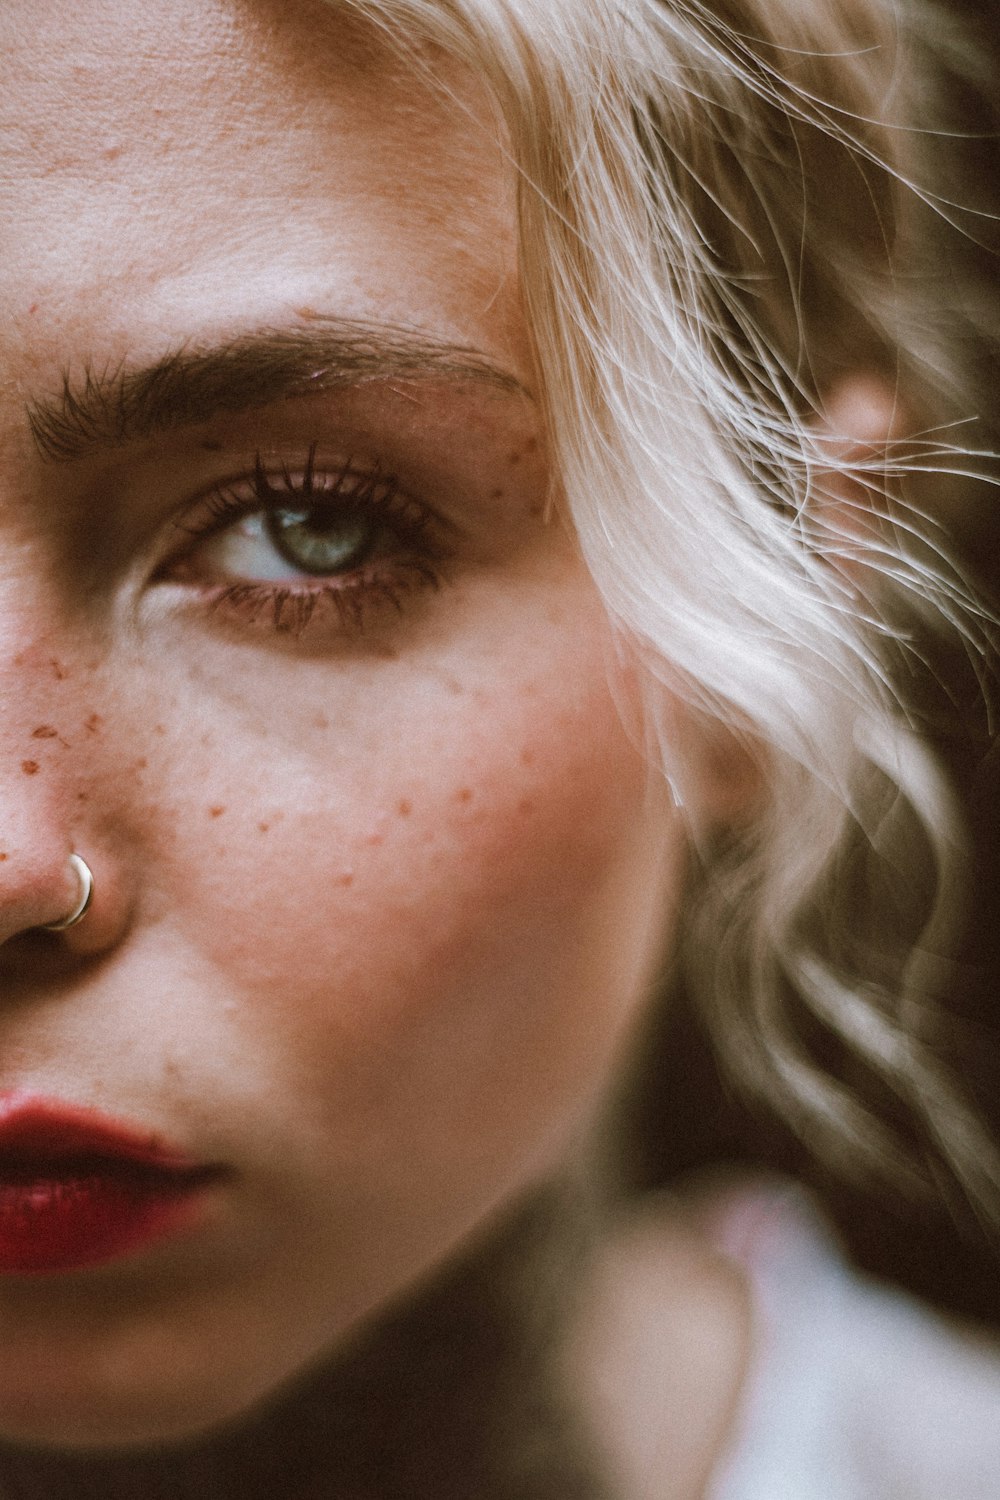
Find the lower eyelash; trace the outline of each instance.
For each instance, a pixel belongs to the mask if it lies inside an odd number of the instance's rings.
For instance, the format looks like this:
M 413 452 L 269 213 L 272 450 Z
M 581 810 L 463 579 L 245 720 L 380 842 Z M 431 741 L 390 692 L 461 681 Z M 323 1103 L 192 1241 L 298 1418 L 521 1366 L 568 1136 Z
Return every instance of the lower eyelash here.
M 413 559 L 400 566 L 395 574 L 387 572 L 368 576 L 354 582 L 318 583 L 304 587 L 276 586 L 255 581 L 243 581 L 218 586 L 210 592 L 208 602 L 211 610 L 232 615 L 249 624 L 256 624 L 269 612 L 268 627 L 298 639 L 321 612 L 332 611 L 337 625 L 346 634 L 361 634 L 376 613 L 388 606 L 401 614 L 407 594 L 424 589 L 439 590 L 443 580 L 439 569 L 422 560 Z

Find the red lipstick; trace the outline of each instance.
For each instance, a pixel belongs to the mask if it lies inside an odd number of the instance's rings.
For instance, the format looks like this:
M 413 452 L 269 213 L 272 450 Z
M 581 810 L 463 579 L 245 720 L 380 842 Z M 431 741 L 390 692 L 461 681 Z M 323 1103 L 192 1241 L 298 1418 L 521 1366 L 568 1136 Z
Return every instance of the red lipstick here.
M 106 1263 L 172 1234 L 191 1222 L 202 1190 L 221 1175 L 219 1167 L 199 1164 L 158 1137 L 87 1110 L 23 1094 L 0 1095 L 0 1274 L 30 1274 L 70 1271 Z

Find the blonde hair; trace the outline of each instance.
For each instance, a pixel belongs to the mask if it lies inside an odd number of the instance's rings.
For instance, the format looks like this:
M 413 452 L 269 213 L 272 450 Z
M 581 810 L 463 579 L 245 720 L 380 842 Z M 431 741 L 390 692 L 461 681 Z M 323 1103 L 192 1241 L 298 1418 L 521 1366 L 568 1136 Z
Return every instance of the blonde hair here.
M 946 949 L 960 899 L 960 824 L 943 780 L 893 689 L 894 672 L 914 646 L 913 620 L 977 640 L 977 605 L 914 504 L 933 476 L 976 468 L 949 432 L 935 431 L 944 379 L 920 345 L 903 258 L 917 210 L 947 211 L 920 177 L 917 134 L 907 127 L 907 41 L 899 5 L 827 0 L 340 0 L 404 48 L 422 38 L 460 58 L 488 85 L 504 121 L 519 182 L 521 270 L 558 478 L 585 558 L 629 649 L 646 670 L 650 740 L 679 796 L 687 801 L 703 866 L 687 928 L 686 971 L 731 1074 L 778 1106 L 807 1143 L 854 1170 L 928 1180 L 944 1164 L 979 1210 L 996 1215 L 1000 1185 L 995 1147 L 939 1058 L 932 953 Z M 699 822 L 697 797 L 671 742 L 665 689 L 738 734 L 761 767 L 762 801 L 753 819 L 722 840 Z M 900 389 L 925 433 L 864 460 L 834 455 L 816 434 L 825 395 L 853 370 Z M 858 494 L 860 474 L 882 526 L 861 520 L 830 494 Z M 817 1060 L 834 1045 L 845 1061 L 835 1070 Z M 860 898 L 844 895 L 861 862 Z M 915 1134 L 925 1141 L 924 1160 L 904 1142 Z

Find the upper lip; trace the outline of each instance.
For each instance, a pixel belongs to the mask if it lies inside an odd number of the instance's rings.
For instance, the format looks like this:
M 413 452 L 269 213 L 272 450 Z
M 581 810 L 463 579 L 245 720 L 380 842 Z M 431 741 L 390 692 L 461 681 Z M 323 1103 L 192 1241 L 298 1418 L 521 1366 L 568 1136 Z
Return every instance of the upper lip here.
M 187 1172 L 200 1169 L 203 1165 L 172 1145 L 156 1132 L 108 1117 L 87 1108 L 23 1093 L 0 1094 L 0 1160 L 54 1164 L 85 1156 L 138 1164 L 173 1172 Z

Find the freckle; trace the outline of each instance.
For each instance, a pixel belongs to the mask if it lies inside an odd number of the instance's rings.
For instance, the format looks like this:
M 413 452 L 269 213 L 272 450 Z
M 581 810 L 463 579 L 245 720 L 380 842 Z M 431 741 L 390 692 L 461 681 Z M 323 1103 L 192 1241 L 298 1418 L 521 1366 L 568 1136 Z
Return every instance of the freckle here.
M 535 757 L 534 752 L 529 749 L 523 749 L 520 756 L 520 761 L 523 766 L 529 767 L 533 765 L 535 761 Z
M 208 810 L 210 815 L 213 819 L 222 816 L 226 810 L 224 806 L 220 805 L 213 805 Z
M 84 791 L 79 791 L 77 794 L 77 801 L 83 803 L 89 802 L 89 794 Z
M 320 730 L 324 730 L 329 728 L 329 720 L 326 715 L 317 712 L 312 721 L 313 727 Z
M 509 455 L 508 461 L 511 465 L 515 465 L 520 462 L 522 455 L 520 451 L 515 451 Z
M 528 515 L 532 518 L 538 518 L 544 516 L 546 509 L 544 502 L 537 502 L 528 506 L 527 511 Z
M 526 816 L 530 814 L 534 811 L 534 803 L 532 799 L 528 798 L 524 798 L 519 801 L 517 809 L 518 813 L 522 816 Z
M 270 825 L 268 822 L 258 822 L 258 828 L 261 833 L 265 833 L 269 831 Z
M 384 842 L 384 835 L 380 833 L 373 833 L 366 838 L 365 843 L 371 847 L 380 847 Z
M 24 775 L 34 775 L 39 771 L 40 767 L 38 762 L 33 760 L 23 760 L 21 763 L 21 768 Z
M 461 788 L 456 795 L 456 801 L 463 804 L 469 803 L 472 799 L 473 794 L 470 788 Z
M 8 858 L 8 853 L 0 851 L 0 862 L 5 862 Z
M 92 712 L 85 721 L 84 728 L 91 733 L 96 733 L 103 723 L 102 716 L 95 712 Z
M 344 888 L 349 887 L 353 884 L 354 878 L 353 871 L 348 870 L 341 873 L 337 878 L 336 883 Z
M 496 500 L 502 499 L 505 491 L 501 488 L 497 488 L 490 491 L 489 498 Z
M 398 804 L 398 811 L 401 816 L 408 817 L 412 811 L 412 803 L 407 799 L 402 799 Z
M 154 726 L 154 732 L 160 735 L 166 735 L 166 730 L 164 725 L 159 723 Z
M 31 737 L 37 739 L 49 739 L 58 737 L 58 731 L 53 727 L 49 725 L 40 725 L 31 732 Z
M 57 680 L 62 681 L 66 679 L 68 675 L 67 671 L 57 659 L 50 659 L 50 665 Z
M 449 678 L 446 682 L 447 690 L 454 696 L 461 696 L 464 692 L 463 685 L 457 679 Z
M 118 159 L 122 153 L 122 146 L 114 146 L 104 150 L 102 154 L 104 159 L 108 161 L 113 161 Z
M 525 453 L 532 453 L 536 451 L 538 446 L 538 441 L 537 437 L 531 437 L 526 441 L 524 449 Z
M 32 316 L 37 312 L 39 305 L 37 302 L 31 304 L 28 310 L 29 316 Z
M 321 315 L 312 306 L 304 305 L 295 309 L 296 316 L 305 321 L 310 321 L 318 319 Z
M 148 761 L 146 757 L 140 757 L 135 764 L 137 770 L 145 770 L 148 766 Z
M 219 452 L 222 448 L 222 443 L 217 440 L 211 439 L 202 440 L 201 446 L 204 451 L 213 452 Z

